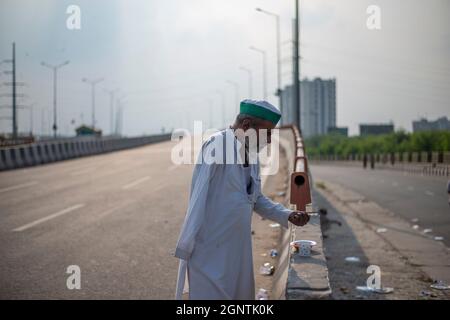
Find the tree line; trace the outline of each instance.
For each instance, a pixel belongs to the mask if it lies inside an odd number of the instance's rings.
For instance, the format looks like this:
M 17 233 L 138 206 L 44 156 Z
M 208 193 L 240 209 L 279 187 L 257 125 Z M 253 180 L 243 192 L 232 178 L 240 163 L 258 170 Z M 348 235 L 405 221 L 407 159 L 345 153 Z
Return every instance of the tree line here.
M 304 140 L 307 152 L 309 156 L 322 155 L 332 155 L 347 156 L 351 154 L 368 154 L 406 152 L 443 152 L 450 151 L 450 131 L 429 131 L 412 133 L 408 133 L 404 131 L 399 131 L 389 134 L 346 137 L 338 134 L 331 134 L 311 137 Z

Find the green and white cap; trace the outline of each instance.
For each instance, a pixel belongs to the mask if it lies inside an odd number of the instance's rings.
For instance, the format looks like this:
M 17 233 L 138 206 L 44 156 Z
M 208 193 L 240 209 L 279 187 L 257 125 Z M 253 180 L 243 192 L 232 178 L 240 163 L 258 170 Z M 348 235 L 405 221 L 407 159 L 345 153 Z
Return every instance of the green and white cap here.
M 280 111 L 274 106 L 268 102 L 263 100 L 262 101 L 246 99 L 240 102 L 240 114 L 244 114 L 252 116 L 269 121 L 276 125 L 281 117 Z

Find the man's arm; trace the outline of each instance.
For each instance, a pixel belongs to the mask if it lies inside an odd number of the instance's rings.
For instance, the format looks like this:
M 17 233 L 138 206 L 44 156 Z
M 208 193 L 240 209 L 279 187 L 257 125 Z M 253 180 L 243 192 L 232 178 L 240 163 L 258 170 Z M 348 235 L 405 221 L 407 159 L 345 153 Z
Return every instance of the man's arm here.
M 302 226 L 309 222 L 309 216 L 304 212 L 292 210 L 288 209 L 279 203 L 274 202 L 260 192 L 254 207 L 254 211 L 263 217 L 270 220 L 277 222 L 281 225 L 286 228 L 288 227 L 288 221 L 298 226 Z
M 254 211 L 264 218 L 274 221 L 278 223 L 286 228 L 288 227 L 289 216 L 295 211 L 288 209 L 279 203 L 274 202 L 267 197 L 261 193 L 259 193 L 258 197 L 255 203 Z

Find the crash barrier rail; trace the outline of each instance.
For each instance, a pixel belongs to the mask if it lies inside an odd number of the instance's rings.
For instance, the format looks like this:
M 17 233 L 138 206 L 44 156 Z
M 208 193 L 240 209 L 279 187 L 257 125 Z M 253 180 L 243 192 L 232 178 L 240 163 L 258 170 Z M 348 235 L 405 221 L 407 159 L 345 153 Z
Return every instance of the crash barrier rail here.
M 309 223 L 303 227 L 299 227 L 289 224 L 289 228 L 282 231 L 278 265 L 274 274 L 274 285 L 272 289 L 272 298 L 277 299 L 286 299 L 290 300 L 305 299 L 326 299 L 332 294 L 328 276 L 328 270 L 324 253 L 320 220 L 320 214 L 311 214 Z M 314 201 L 311 191 L 312 179 L 308 166 L 308 161 L 301 133 L 295 126 L 281 126 L 280 131 L 280 143 L 285 150 L 287 155 L 290 175 L 290 182 L 288 186 L 290 197 L 291 208 L 312 213 Z M 312 247 L 309 255 L 305 255 L 290 244 L 299 240 L 309 240 L 317 243 Z
M 126 138 L 98 137 L 82 137 L 74 139 L 67 139 L 32 143 L 32 144 L 16 146 L 12 147 L 0 148 L 0 171 L 38 165 L 63 160 L 109 152 L 131 148 L 162 141 L 170 140 L 171 134 L 162 134 L 160 135 Z
M 387 169 L 403 171 L 413 174 L 417 174 L 437 176 L 442 176 L 446 177 L 450 176 L 450 152 L 409 152 L 399 153 L 356 154 L 350 154 L 346 156 L 334 155 L 316 155 L 312 157 L 309 157 L 311 161 L 318 162 L 329 162 L 331 161 L 337 164 L 348 165 L 361 166 L 365 168 L 376 169 Z

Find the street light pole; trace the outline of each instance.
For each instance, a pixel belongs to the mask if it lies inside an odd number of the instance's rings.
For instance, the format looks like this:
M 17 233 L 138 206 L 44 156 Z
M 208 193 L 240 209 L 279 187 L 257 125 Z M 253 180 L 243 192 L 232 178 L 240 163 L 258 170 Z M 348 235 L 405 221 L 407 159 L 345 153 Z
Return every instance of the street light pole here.
M 222 123 L 225 127 L 226 124 L 225 107 L 225 95 L 223 91 L 217 90 L 216 92 L 221 98 L 222 118 Z
M 267 69 L 266 62 L 266 51 L 263 50 L 252 46 L 249 49 L 257 52 L 261 54 L 262 54 L 263 62 L 263 99 L 266 100 L 267 100 L 267 74 L 266 67 Z
M 226 82 L 234 87 L 235 91 L 235 96 L 236 112 L 236 116 L 239 112 L 239 95 L 240 97 L 239 91 L 239 87 L 238 83 L 235 82 L 230 80 L 227 80 Z
M 257 11 L 271 16 L 275 18 L 276 26 L 276 32 L 277 64 L 277 94 L 279 98 L 279 106 L 281 110 L 281 50 L 280 21 L 280 17 L 279 15 L 269 11 L 264 10 L 260 8 L 256 8 Z
M 68 60 L 58 65 L 52 65 L 45 62 L 41 62 L 41 65 L 50 69 L 53 71 L 53 123 L 53 127 L 52 127 L 54 134 L 54 138 L 58 137 L 57 136 L 57 73 L 58 69 L 70 63 L 70 61 Z
M 248 74 L 248 83 L 249 97 L 247 98 L 251 99 L 253 98 L 252 77 L 252 71 L 249 69 L 245 67 L 241 66 L 240 69 Z
M 293 123 L 296 124 L 299 129 L 301 129 L 301 96 L 300 89 L 301 91 L 300 80 L 300 67 L 299 63 L 300 55 L 299 49 L 300 45 L 300 37 L 299 22 L 300 24 L 299 15 L 299 2 L 300 1 L 296 0 L 295 11 L 296 9 L 296 18 L 294 22 L 294 64 L 293 69 L 294 73 L 293 75 L 294 77 L 293 82 L 294 86 L 293 117 Z
M 91 85 L 92 105 L 92 129 L 96 128 L 95 127 L 96 120 L 95 119 L 95 88 L 97 84 L 104 80 L 104 78 L 100 78 L 92 80 L 86 79 L 88 78 L 83 78 L 82 81 Z
M 114 104 L 115 92 L 116 94 L 119 90 L 120 89 L 108 90 L 105 89 L 105 92 L 109 94 L 110 98 L 110 134 L 112 135 L 114 132 Z

